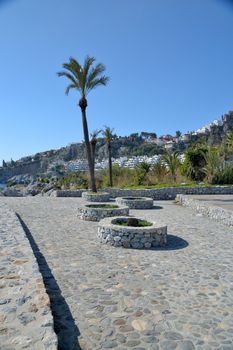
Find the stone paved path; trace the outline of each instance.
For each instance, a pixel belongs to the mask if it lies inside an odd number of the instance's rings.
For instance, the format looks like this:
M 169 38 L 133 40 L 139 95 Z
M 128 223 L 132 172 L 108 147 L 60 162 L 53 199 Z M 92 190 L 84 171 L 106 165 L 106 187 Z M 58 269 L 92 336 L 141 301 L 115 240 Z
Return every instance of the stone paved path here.
M 101 245 L 96 239 L 96 223 L 79 221 L 76 216 L 77 207 L 81 200 L 76 198 L 0 198 L 16 210 L 29 229 L 35 241 L 34 250 L 37 244 L 51 271 L 44 267 L 54 310 L 56 329 L 60 336 L 60 350 L 95 350 L 112 348 L 118 350 L 132 349 L 137 350 L 190 350 L 194 349 L 201 350 L 233 350 L 233 229 L 226 227 L 207 218 L 198 216 L 187 208 L 181 207 L 170 202 L 155 202 L 163 208 L 144 211 L 130 211 L 148 219 L 158 219 L 168 224 L 170 234 L 168 247 L 164 249 L 148 250 L 130 250 Z M 54 275 L 58 285 L 53 280 Z M 78 338 L 78 344 L 74 341 Z

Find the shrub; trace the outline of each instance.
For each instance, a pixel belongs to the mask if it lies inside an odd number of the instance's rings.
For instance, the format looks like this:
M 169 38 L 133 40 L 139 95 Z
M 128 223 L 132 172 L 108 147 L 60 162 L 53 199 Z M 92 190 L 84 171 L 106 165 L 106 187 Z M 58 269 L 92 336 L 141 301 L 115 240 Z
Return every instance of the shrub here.
M 141 162 L 135 169 L 135 181 L 137 185 L 142 185 L 146 184 L 146 182 L 147 176 L 150 170 L 150 165 L 145 162 Z
M 204 169 L 206 162 L 204 155 L 204 154 L 207 150 L 206 146 L 202 145 L 197 145 L 199 146 L 192 147 L 188 149 L 185 153 L 185 159 L 182 165 L 181 166 L 181 170 L 182 174 L 186 176 L 190 179 L 194 181 L 203 181 L 206 175 Z
M 87 189 L 88 187 L 88 178 L 86 173 L 84 172 L 71 172 L 73 173 L 69 173 L 63 176 L 58 178 L 56 184 L 56 188 L 60 188 L 69 189 L 73 188 L 74 189 L 84 188 Z
M 216 173 L 221 170 L 222 164 L 222 160 L 219 153 L 219 149 L 215 147 L 211 146 L 210 146 L 206 149 L 208 150 L 204 153 L 203 154 L 206 164 L 204 168 L 203 169 L 206 175 L 206 179 L 208 182 L 209 183 L 213 183 L 213 179 Z
M 215 174 L 212 181 L 213 184 L 233 184 L 233 167 L 228 165 L 222 170 L 218 170 Z
M 129 186 L 136 185 L 135 178 L 135 169 L 125 168 L 121 167 L 118 165 L 113 165 L 113 179 L 114 187 L 125 187 Z M 108 171 L 109 170 L 105 169 L 101 171 L 96 173 L 96 179 L 97 187 L 108 187 L 109 181 Z

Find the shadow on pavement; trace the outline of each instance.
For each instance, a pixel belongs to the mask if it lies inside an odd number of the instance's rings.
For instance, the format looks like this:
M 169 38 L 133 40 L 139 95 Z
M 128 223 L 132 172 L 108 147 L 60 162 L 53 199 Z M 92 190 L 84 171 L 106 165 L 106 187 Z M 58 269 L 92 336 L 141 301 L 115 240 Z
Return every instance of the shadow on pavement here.
M 154 205 L 151 209 L 158 209 L 156 210 L 160 209 L 163 209 L 163 207 L 158 205 Z M 148 210 L 148 209 L 147 208 L 147 210 Z M 150 209 L 149 208 L 149 210 L 150 210 Z
M 61 293 L 61 291 L 48 265 L 45 258 L 39 249 L 29 229 L 19 215 L 17 213 L 17 216 L 24 230 L 32 248 L 34 254 L 38 263 L 40 272 L 42 275 L 45 287 L 50 300 L 51 308 L 52 313 L 54 321 L 54 329 L 57 335 L 58 339 L 58 350 L 82 350 L 77 338 L 80 334 L 78 327 L 76 325 L 68 305 L 65 300 Z
M 183 249 L 187 247 L 188 247 L 189 243 L 181 237 L 169 234 L 167 236 L 167 245 L 163 247 L 159 247 L 154 249 L 157 250 L 176 250 Z
M 148 248 L 142 248 L 139 250 L 153 251 L 160 251 L 175 250 L 179 250 L 188 247 L 189 243 L 181 237 L 169 234 L 167 234 L 167 243 L 165 246 L 161 246 Z M 129 248 L 127 249 L 134 250 L 138 250 L 137 248 Z

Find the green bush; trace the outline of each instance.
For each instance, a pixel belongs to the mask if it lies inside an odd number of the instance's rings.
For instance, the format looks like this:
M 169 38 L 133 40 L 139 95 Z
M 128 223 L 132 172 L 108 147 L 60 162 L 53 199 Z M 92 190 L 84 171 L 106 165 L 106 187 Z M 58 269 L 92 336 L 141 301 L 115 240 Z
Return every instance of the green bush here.
M 206 175 L 204 169 L 206 162 L 204 155 L 207 150 L 207 147 L 202 145 L 197 145 L 199 146 L 192 147 L 188 149 L 185 153 L 185 159 L 182 165 L 181 166 L 181 173 L 186 176 L 193 181 L 202 181 L 205 179 Z
M 113 170 L 112 168 L 113 176 L 113 181 L 114 187 L 125 187 L 129 186 L 136 185 L 135 178 L 135 169 L 125 168 L 121 167 L 118 165 L 113 165 Z M 98 188 L 103 187 L 108 187 L 109 183 L 109 178 L 108 171 L 109 170 L 105 169 L 99 172 L 96 172 L 96 180 L 97 186 Z
M 135 179 L 135 183 L 138 185 L 144 185 L 147 179 L 147 176 L 150 170 L 150 165 L 145 162 L 141 162 L 135 169 L 135 173 L 134 177 Z
M 86 190 L 88 187 L 88 178 L 86 173 L 84 172 L 72 172 L 58 178 L 56 184 L 56 188 L 73 189 L 85 188 Z
M 222 170 L 217 171 L 213 178 L 212 183 L 215 184 L 223 185 L 226 184 L 233 184 L 233 167 L 231 166 L 227 166 Z

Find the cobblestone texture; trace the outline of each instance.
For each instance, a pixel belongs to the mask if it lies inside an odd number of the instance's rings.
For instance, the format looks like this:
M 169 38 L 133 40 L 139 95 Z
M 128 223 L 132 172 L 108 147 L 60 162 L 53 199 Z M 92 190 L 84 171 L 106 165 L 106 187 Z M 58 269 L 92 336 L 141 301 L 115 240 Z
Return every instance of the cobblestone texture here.
M 132 215 L 138 215 L 148 220 L 160 220 L 168 225 L 168 243 L 167 247 L 148 250 L 119 249 L 99 243 L 96 239 L 97 223 L 78 220 L 76 214 L 78 205 L 83 200 L 76 198 L 0 198 L 8 203 L 19 213 L 31 232 L 42 253 L 46 259 L 69 308 L 70 313 L 61 325 L 58 321 L 66 314 L 66 310 L 59 303 L 55 305 L 54 314 L 57 321 L 57 332 L 63 331 L 63 344 L 60 342 L 60 349 L 66 350 L 75 349 L 91 350 L 108 349 L 124 350 L 128 349 L 141 350 L 190 350 L 233 350 L 233 249 L 232 245 L 233 229 L 222 225 L 208 218 L 195 215 L 190 209 L 175 205 L 170 202 L 158 202 L 154 204 L 163 209 L 140 211 L 132 211 Z M 76 347 L 69 342 L 74 330 L 66 328 L 68 320 L 72 317 L 81 334 L 78 338 L 80 343 Z M 53 300 L 56 304 L 56 295 Z
M 57 349 L 57 338 L 53 328 L 53 318 L 51 313 L 49 299 L 45 289 L 42 277 L 39 271 L 37 263 L 28 240 L 17 217 L 14 212 L 7 207 L 4 203 L 0 202 L 0 350 L 19 350 L 23 349 L 48 350 L 53 350 Z

